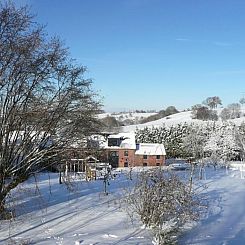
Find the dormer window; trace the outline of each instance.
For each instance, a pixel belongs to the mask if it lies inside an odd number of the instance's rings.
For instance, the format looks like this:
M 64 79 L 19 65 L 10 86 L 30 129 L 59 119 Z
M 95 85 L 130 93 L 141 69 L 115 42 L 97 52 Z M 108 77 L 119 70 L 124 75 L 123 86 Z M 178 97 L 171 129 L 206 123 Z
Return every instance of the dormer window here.
M 108 138 L 108 146 L 118 146 L 119 148 L 120 144 L 120 139 L 118 138 Z

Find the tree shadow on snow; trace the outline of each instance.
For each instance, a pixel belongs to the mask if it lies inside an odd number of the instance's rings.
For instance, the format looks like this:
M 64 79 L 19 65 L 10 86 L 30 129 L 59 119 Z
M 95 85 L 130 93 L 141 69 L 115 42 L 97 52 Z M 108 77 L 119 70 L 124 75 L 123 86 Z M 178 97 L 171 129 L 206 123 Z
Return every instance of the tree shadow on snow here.
M 226 244 L 229 245 L 238 245 L 245 244 L 245 229 L 240 230 L 237 234 L 236 234 L 234 238 L 232 238 L 229 240 L 228 240 Z
M 179 240 L 179 244 L 212 244 L 216 244 L 212 239 L 212 237 L 206 234 L 206 232 L 209 228 L 212 225 L 219 222 L 219 220 L 222 216 L 223 208 L 222 209 L 222 204 L 223 194 L 224 194 L 226 190 L 224 189 L 220 189 L 218 190 L 214 190 L 200 194 L 200 197 L 203 203 L 208 208 L 201 214 L 201 218 L 200 220 L 195 227 L 190 230 L 185 231 L 180 237 Z

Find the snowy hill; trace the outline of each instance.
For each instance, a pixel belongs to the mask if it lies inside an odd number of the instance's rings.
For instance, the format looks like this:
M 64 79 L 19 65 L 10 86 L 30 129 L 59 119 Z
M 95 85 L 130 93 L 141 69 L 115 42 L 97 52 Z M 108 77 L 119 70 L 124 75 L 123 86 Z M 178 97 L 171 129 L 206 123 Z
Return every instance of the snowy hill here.
M 156 114 L 158 113 L 154 112 L 121 112 L 119 113 L 104 113 L 98 114 L 98 118 L 101 119 L 102 119 L 108 116 L 114 117 L 116 119 L 121 122 L 125 120 L 131 120 L 135 122 L 138 122 L 143 119 Z
M 122 112 L 120 113 L 104 113 L 98 114 L 98 118 L 100 119 L 104 118 L 108 116 L 112 116 L 116 118 L 118 121 L 120 118 L 133 119 L 140 118 L 144 118 L 157 114 L 156 112 L 147 112 L 143 113 L 137 112 Z
M 183 112 L 177 113 L 160 119 L 158 120 L 142 124 L 132 125 L 122 127 L 122 131 L 125 132 L 131 132 L 136 130 L 136 128 L 141 129 L 142 129 L 146 127 L 158 127 L 163 125 L 164 124 L 167 126 L 176 125 L 180 123 L 188 123 L 188 124 L 192 123 L 196 123 L 201 124 L 206 122 L 208 121 L 204 121 L 196 119 L 192 119 L 191 115 L 191 111 L 185 111 Z M 242 117 L 234 119 L 228 120 L 232 122 L 233 122 L 237 125 L 239 125 L 243 122 L 245 122 L 245 116 L 242 116 Z M 219 114 L 221 110 L 220 109 L 216 112 Z M 221 122 L 220 118 L 219 121 Z
M 178 113 L 162 118 L 158 120 L 149 122 L 142 124 L 133 125 L 127 126 L 122 127 L 123 131 L 126 132 L 134 131 L 137 128 L 141 129 L 145 127 L 152 127 L 152 126 L 156 127 L 161 126 L 164 124 L 168 126 L 177 124 L 179 123 L 188 122 L 190 123 L 194 121 L 198 122 L 200 120 L 193 120 L 191 117 L 191 111 L 185 111 L 187 112 L 182 112 Z

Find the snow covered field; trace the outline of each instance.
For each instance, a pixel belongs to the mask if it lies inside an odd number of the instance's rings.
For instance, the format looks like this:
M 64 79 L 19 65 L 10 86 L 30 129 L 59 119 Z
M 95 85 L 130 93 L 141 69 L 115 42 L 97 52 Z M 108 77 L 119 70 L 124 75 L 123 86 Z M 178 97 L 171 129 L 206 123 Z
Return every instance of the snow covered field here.
M 180 244 L 190 244 L 211 245 L 215 244 L 230 245 L 238 245 L 245 244 L 245 207 L 244 203 L 245 199 L 245 179 L 241 179 L 239 171 L 233 170 L 229 170 L 227 174 L 225 171 L 219 171 L 217 172 L 213 171 L 208 174 L 206 182 L 208 188 L 204 194 L 205 198 L 208 198 L 209 205 L 207 216 L 193 229 L 184 234 L 180 240 Z
M 136 130 L 136 128 L 141 129 L 145 128 L 146 127 L 159 127 L 163 125 L 163 124 L 167 126 L 174 126 L 180 123 L 189 123 L 187 124 L 194 123 L 198 123 L 200 124 L 208 122 L 196 119 L 192 119 L 191 115 L 191 111 L 183 111 L 185 112 L 181 112 L 165 117 L 158 120 L 142 124 L 133 125 L 125 126 L 122 127 L 122 131 L 125 132 L 131 132 Z M 243 117 L 227 120 L 237 124 L 235 125 L 239 125 L 243 122 L 245 122 L 245 116 L 241 116 Z M 218 114 L 219 114 L 221 110 L 219 109 L 217 110 Z M 242 111 L 243 115 L 245 112 L 243 109 Z M 218 122 L 222 122 L 220 118 Z
M 152 126 L 156 127 L 161 126 L 164 124 L 167 126 L 174 125 L 181 123 L 187 122 L 188 123 L 194 122 L 198 122 L 200 121 L 195 119 L 195 120 L 191 118 L 191 111 L 185 111 L 187 112 L 182 112 L 171 115 L 167 117 L 162 118 L 158 120 L 153 121 L 142 124 L 135 125 L 131 125 L 122 127 L 122 130 L 125 132 L 129 132 L 134 131 L 137 129 L 135 128 L 141 129 L 147 127 L 152 127 Z
M 132 225 L 125 212 L 122 208 L 120 199 L 122 194 L 131 182 L 125 175 L 119 174 L 115 180 L 111 180 L 108 188 L 110 195 L 104 195 L 103 190 L 103 181 L 100 180 L 88 182 L 84 181 L 75 181 L 72 192 L 68 191 L 66 185 L 58 185 L 58 175 L 53 173 L 51 174 L 43 174 L 38 177 L 38 185 L 41 196 L 36 191 L 36 185 L 32 179 L 16 190 L 19 196 L 14 199 L 18 205 L 17 210 L 25 213 L 12 222 L 6 221 L 1 223 L 0 234 L 0 244 L 8 244 L 9 240 L 15 241 L 19 244 L 24 241 L 30 241 L 30 244 L 80 244 L 84 245 L 93 244 L 151 244 L 150 235 L 138 225 Z
M 128 173 L 120 173 L 115 180 L 111 180 L 108 187 L 109 195 L 104 195 L 103 190 L 103 181 L 99 180 L 90 182 L 78 181 L 74 184 L 72 192 L 68 191 L 66 185 L 58 185 L 58 175 L 53 173 L 49 174 L 45 173 L 38 176 L 38 186 L 41 197 L 36 189 L 33 179 L 29 181 L 15 191 L 19 196 L 14 198 L 17 205 L 17 211 L 24 213 L 12 221 L 2 221 L 0 227 L 0 244 L 23 244 L 24 240 L 28 244 L 79 244 L 83 245 L 128 244 L 152 244 L 149 230 L 141 229 L 141 224 L 136 222 L 132 225 L 124 210 L 121 198 L 126 188 L 133 183 L 128 178 Z M 186 232 L 180 239 L 180 244 L 245 244 L 245 179 L 240 179 L 240 173 L 236 170 L 230 170 L 227 172 L 223 169 L 215 171 L 211 168 L 206 168 L 206 180 L 201 181 L 209 187 L 200 194 L 208 200 L 209 206 L 206 216 L 193 229 Z M 188 177 L 188 172 L 178 172 L 178 174 Z

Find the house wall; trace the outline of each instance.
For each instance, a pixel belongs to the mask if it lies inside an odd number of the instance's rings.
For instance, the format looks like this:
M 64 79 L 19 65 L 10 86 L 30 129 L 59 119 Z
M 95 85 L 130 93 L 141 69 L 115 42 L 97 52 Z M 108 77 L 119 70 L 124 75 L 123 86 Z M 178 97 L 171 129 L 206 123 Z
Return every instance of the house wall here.
M 119 167 L 124 167 L 129 166 L 127 167 L 134 166 L 135 158 L 135 150 L 129 149 L 120 149 L 119 152 Z M 126 150 L 128 152 L 128 156 L 125 156 L 124 154 Z
M 119 153 L 118 154 L 118 167 L 125 167 L 134 166 L 135 156 L 135 150 L 131 149 L 107 149 L 106 153 L 108 157 L 109 156 L 111 151 Z M 128 154 L 128 156 L 125 156 L 125 152 L 129 153 Z
M 131 149 L 107 149 L 107 156 L 109 155 L 111 151 L 115 151 L 118 152 L 118 167 L 123 167 L 146 166 L 161 166 L 165 165 L 165 156 L 161 155 L 160 154 L 160 159 L 156 159 L 156 155 L 148 156 L 147 155 L 147 159 L 142 158 L 145 156 L 141 155 L 135 155 L 135 150 Z M 125 156 L 125 151 L 129 152 L 128 153 L 128 156 Z
M 156 156 L 154 155 L 147 156 L 147 159 L 144 159 L 144 155 L 135 155 L 135 166 L 161 166 L 165 165 L 165 156 L 161 155 L 160 158 L 161 159 L 156 159 Z

